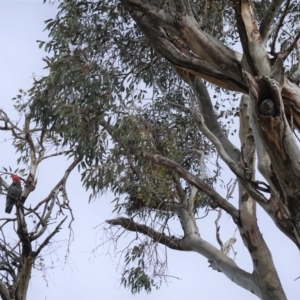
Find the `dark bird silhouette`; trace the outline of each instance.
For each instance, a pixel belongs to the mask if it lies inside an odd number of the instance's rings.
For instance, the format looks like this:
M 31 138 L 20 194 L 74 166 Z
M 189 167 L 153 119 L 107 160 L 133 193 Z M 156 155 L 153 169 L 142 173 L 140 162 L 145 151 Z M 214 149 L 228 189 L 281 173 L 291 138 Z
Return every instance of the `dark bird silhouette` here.
M 276 115 L 276 111 L 275 106 L 273 101 L 269 99 L 264 99 L 259 106 L 259 113 L 263 115 L 269 115 L 274 117 Z
M 12 184 L 8 187 L 6 199 L 6 207 L 5 212 L 9 214 L 10 214 L 14 205 L 16 204 L 20 197 L 22 192 L 21 182 L 20 178 L 16 175 L 11 175 L 12 180 L 13 180 Z

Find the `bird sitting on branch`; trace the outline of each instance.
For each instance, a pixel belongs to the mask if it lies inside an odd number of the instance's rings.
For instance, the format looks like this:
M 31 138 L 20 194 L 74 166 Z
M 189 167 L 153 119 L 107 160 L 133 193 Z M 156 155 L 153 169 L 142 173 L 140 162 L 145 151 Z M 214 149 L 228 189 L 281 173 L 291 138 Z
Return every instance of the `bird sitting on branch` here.
M 11 177 L 13 181 L 11 185 L 8 187 L 7 192 L 6 201 L 6 205 L 5 212 L 9 214 L 10 214 L 14 205 L 16 204 L 20 197 L 22 193 L 21 181 L 19 176 L 13 174 Z

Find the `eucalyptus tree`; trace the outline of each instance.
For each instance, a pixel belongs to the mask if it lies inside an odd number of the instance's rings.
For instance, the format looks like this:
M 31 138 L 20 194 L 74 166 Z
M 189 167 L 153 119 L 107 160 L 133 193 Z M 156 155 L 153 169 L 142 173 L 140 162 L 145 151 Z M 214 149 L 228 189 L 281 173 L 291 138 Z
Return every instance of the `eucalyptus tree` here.
M 155 280 L 164 273 L 164 261 L 158 262 L 158 244 L 174 250 L 193 251 L 207 258 L 212 268 L 222 273 L 235 283 L 262 299 L 286 299 L 285 293 L 274 265 L 270 250 L 259 230 L 256 213 L 256 204 L 260 205 L 278 228 L 278 232 L 287 236 L 296 247 L 300 247 L 300 217 L 299 194 L 300 188 L 299 145 L 295 132 L 300 127 L 299 50 L 299 21 L 300 3 L 295 0 L 267 0 L 263 1 L 235 0 L 230 1 L 142 0 L 84 1 L 66 0 L 59 2 L 57 18 L 46 21 L 46 28 L 49 32 L 49 41 L 38 41 L 50 54 L 44 59 L 50 75 L 35 80 L 28 104 L 36 122 L 45 129 L 61 136 L 64 145 L 76 149 L 76 153 L 84 158 L 80 165 L 84 185 L 92 191 L 92 197 L 109 189 L 115 193 L 114 208 L 117 217 L 106 222 L 114 229 L 133 232 L 138 239 L 124 255 L 126 268 L 122 274 L 122 283 L 134 293 L 144 288 L 148 291 L 160 282 Z M 253 262 L 253 272 L 247 272 L 236 264 L 230 253 L 235 237 L 224 243 L 217 232 L 218 247 L 204 240 L 199 229 L 197 215 L 202 212 L 223 211 L 230 215 Z M 226 194 L 217 188 L 221 181 L 220 161 L 227 166 L 238 185 L 238 195 L 233 197 L 234 181 Z M 257 182 L 255 174 L 258 169 L 264 179 Z M 236 140 L 236 122 L 239 122 L 239 144 Z M 178 222 L 183 233 L 173 231 Z
M 67 193 L 66 185 L 69 175 L 83 158 L 73 150 L 61 145 L 61 140 L 56 134 L 36 125 L 32 119 L 32 115 L 27 106 L 26 91 L 20 90 L 20 94 L 15 99 L 15 108 L 18 113 L 17 120 L 0 108 L 0 124 L 1 142 L 11 142 L 16 153 L 10 156 L 7 150 L 5 154 L 6 157 L 15 157 L 15 160 L 3 160 L 0 172 L 0 187 L 2 204 L 0 222 L 0 295 L 2 300 L 26 300 L 28 289 L 33 269 L 40 271 L 44 276 L 48 269 L 53 267 L 46 262 L 44 257 L 57 250 L 64 243 L 62 239 L 58 242 L 55 237 L 65 224 L 72 230 L 72 223 L 74 219 Z M 36 188 L 40 186 L 39 181 L 38 170 L 50 160 L 55 164 L 59 156 L 68 156 L 71 161 L 63 174 L 55 173 L 57 182 L 54 186 L 43 187 L 43 194 L 37 193 Z M 21 182 L 19 186 L 21 193 L 12 193 L 9 187 L 10 177 Z M 5 197 L 10 200 L 12 208 L 5 207 Z M 18 164 L 18 168 L 12 168 Z M 46 172 L 46 176 L 50 175 Z

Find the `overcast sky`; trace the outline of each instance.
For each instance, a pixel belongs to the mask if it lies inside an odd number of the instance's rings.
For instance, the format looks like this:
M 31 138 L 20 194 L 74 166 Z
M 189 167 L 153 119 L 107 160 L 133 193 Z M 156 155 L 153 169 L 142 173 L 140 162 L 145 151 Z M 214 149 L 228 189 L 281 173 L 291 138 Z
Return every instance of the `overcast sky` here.
M 45 258 L 50 266 L 53 262 L 54 268 L 46 270 L 47 283 L 43 278 L 43 272 L 34 270 L 30 283 L 28 299 L 38 300 L 43 299 L 51 300 L 68 299 L 155 299 L 159 300 L 168 299 L 258 299 L 253 295 L 232 283 L 223 274 L 210 270 L 206 259 L 194 253 L 172 251 L 168 249 L 169 274 L 181 279 L 170 279 L 168 286 L 163 285 L 160 290 L 155 290 L 149 295 L 142 293 L 133 297 L 130 292 L 119 285 L 120 272 L 118 268 L 119 258 L 112 247 L 99 247 L 95 254 L 92 250 L 104 241 L 105 236 L 98 225 L 114 216 L 111 212 L 113 208 L 110 195 L 103 196 L 91 204 L 88 204 L 88 194 L 80 185 L 80 176 L 73 173 L 67 186 L 75 217 L 75 222 L 73 226 L 75 235 L 67 264 L 63 264 L 66 248 L 67 230 L 62 230 L 56 238 L 59 250 L 49 253 Z M 0 107 L 5 109 L 9 115 L 16 117 L 12 104 L 11 98 L 15 96 L 20 88 L 26 89 L 31 86 L 33 73 L 40 75 L 45 74 L 44 65 L 41 59 L 44 54 L 35 41 L 47 39 L 47 35 L 44 31 L 44 20 L 54 17 L 56 12 L 55 7 L 47 4 L 43 5 L 41 1 L 6 1 L 0 0 L 0 39 L 1 43 L 0 54 Z M 270 247 L 284 287 L 289 299 L 299 299 L 300 291 L 300 281 L 293 281 L 300 275 L 298 250 L 289 240 L 281 235 L 274 235 L 278 231 L 265 214 L 259 210 L 258 216 L 262 232 Z M 45 197 L 63 173 L 68 164 L 62 158 L 41 167 L 38 171 L 38 187 L 28 200 L 32 203 Z M 0 168 L 9 166 L 16 167 L 16 159 L 15 152 L 10 145 L 10 141 L 3 143 L 5 136 L 0 131 Z M 248 271 L 252 270 L 251 262 L 239 239 L 236 246 L 237 254 L 236 262 Z M 203 237 L 214 243 L 214 228 L 209 226 L 205 220 L 199 226 Z M 228 239 L 235 230 L 229 216 L 224 216 L 221 231 Z M 134 238 L 133 233 L 120 241 L 120 245 L 117 249 L 122 250 L 124 246 Z M 4 214 L 4 203 L 5 199 L 2 195 L 0 209 L 0 216 Z

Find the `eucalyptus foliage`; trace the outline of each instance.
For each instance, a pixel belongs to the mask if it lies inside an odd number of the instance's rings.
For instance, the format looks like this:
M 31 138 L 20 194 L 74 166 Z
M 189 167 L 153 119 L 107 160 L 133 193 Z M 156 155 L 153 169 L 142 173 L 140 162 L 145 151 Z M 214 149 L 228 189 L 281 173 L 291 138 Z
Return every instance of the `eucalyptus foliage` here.
M 255 95 L 271 96 L 270 92 L 256 92 L 250 77 L 241 72 L 247 72 L 257 80 L 262 76 L 275 79 L 281 84 L 283 101 L 287 118 L 293 118 L 295 127 L 298 126 L 298 103 L 292 102 L 299 90 L 294 86 L 294 96 L 290 86 L 299 80 L 299 53 L 296 35 L 299 30 L 300 3 L 296 1 L 132 1 L 87 1 L 66 0 L 58 2 L 58 12 L 55 18 L 45 21 L 49 39 L 37 43 L 48 53 L 44 60 L 49 73 L 46 77 L 36 78 L 30 91 L 27 105 L 34 121 L 55 136 L 59 134 L 63 145 L 75 150 L 70 155 L 83 155 L 83 160 L 78 167 L 82 175 L 82 183 L 91 193 L 90 200 L 95 196 L 109 190 L 115 194 L 114 211 L 122 218 L 110 220 L 110 225 L 118 225 L 130 231 L 136 231 L 149 237 L 125 252 L 125 266 L 121 282 L 135 294 L 143 288 L 148 292 L 160 285 L 166 269 L 164 259 L 149 260 L 159 243 L 178 250 L 195 250 L 192 240 L 190 246 L 168 232 L 169 225 L 180 219 L 183 229 L 188 231 L 184 225 L 185 211 L 193 218 L 209 209 L 221 208 L 230 214 L 237 225 L 245 242 L 241 228 L 246 230 L 245 219 L 238 220 L 238 209 L 244 210 L 242 203 L 237 209 L 227 205 L 216 191 L 223 179 L 219 160 L 220 156 L 240 182 L 240 199 L 252 199 L 263 206 L 273 217 L 276 213 L 268 209 L 262 190 L 254 180 L 253 155 L 260 142 L 257 135 L 252 136 L 253 125 L 249 125 L 249 115 L 257 121 L 254 104 L 245 104 L 252 108 L 247 118 L 238 101 L 241 93 L 251 96 L 254 103 Z M 275 176 L 266 177 L 265 188 L 278 198 L 276 203 L 286 203 L 279 187 L 272 181 L 274 177 L 280 177 L 275 166 Z M 266 295 L 263 287 L 252 283 L 243 270 L 246 280 L 237 283 L 265 300 Z M 241 145 L 233 145 L 230 138 L 236 135 L 237 128 L 234 123 L 244 124 L 240 132 Z M 280 229 L 299 245 L 297 234 L 291 233 L 276 219 Z M 218 259 L 209 259 L 213 267 L 231 277 L 229 271 L 218 266 Z M 244 29 L 255 27 L 251 33 L 260 34 L 260 46 Z M 285 72 L 277 72 L 278 58 L 281 54 Z M 254 21 L 246 24 L 245 12 L 251 12 Z M 247 153 L 247 145 L 254 139 L 256 143 Z M 220 255 L 226 252 L 222 242 L 218 241 L 221 247 Z M 257 62 L 259 56 L 265 58 L 266 64 Z M 243 56 L 236 51 L 242 47 L 244 52 Z M 293 227 L 297 228 L 291 211 Z M 288 204 L 288 210 L 297 209 Z M 289 79 L 292 84 L 283 86 Z M 276 112 L 280 109 L 277 101 Z M 182 240 L 186 240 L 187 231 Z

